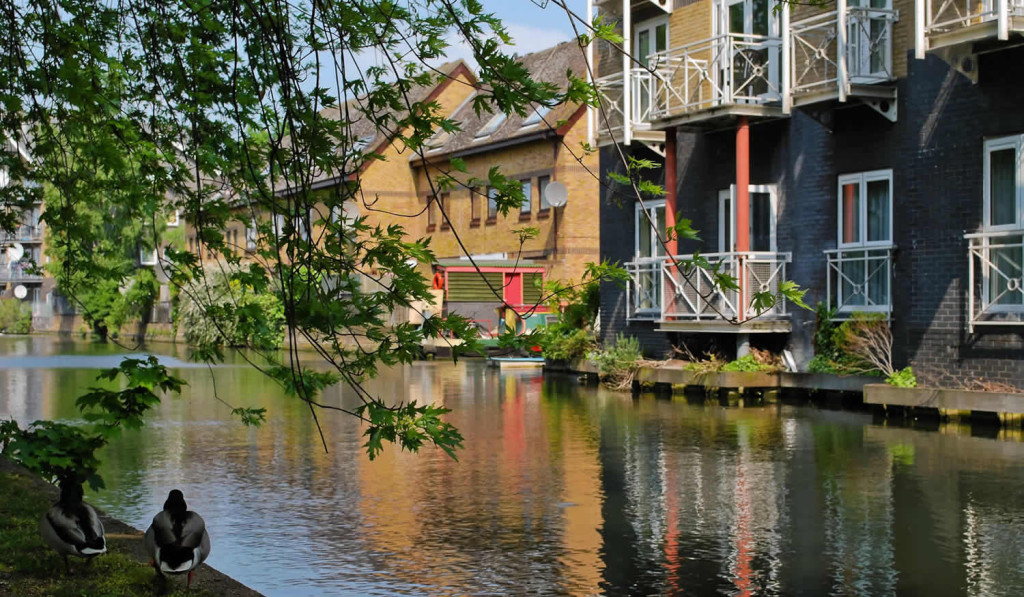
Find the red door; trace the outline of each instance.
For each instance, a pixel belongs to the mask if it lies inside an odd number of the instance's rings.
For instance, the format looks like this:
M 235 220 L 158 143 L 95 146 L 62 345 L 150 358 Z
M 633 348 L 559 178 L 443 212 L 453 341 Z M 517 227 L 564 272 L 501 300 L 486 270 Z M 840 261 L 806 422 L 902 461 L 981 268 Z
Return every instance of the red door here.
M 514 273 L 512 274 L 505 274 L 504 279 L 504 300 L 509 304 L 518 306 L 523 304 L 523 300 L 522 273 Z

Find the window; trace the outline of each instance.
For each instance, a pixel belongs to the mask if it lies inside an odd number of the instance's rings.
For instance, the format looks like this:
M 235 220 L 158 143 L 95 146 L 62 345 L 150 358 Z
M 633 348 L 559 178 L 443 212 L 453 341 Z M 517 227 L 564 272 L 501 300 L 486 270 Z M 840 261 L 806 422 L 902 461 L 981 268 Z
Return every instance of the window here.
M 839 176 L 838 223 L 839 247 L 886 246 L 891 245 L 892 239 L 892 170 L 887 170 Z
M 661 200 L 635 204 L 635 257 L 636 267 L 631 284 L 630 301 L 632 313 L 640 316 L 660 314 L 661 304 L 661 279 L 662 259 L 665 255 L 664 247 L 660 241 L 658 231 L 664 229 L 666 221 L 665 210 L 665 202 Z
M 988 240 L 987 258 L 982 266 L 983 288 L 983 302 L 992 310 L 1019 310 L 1024 304 L 1024 285 L 1020 284 L 1024 276 L 1024 162 L 1024 134 L 985 141 L 984 168 L 983 230 Z
M 520 213 L 521 217 L 528 217 L 532 212 L 532 181 L 528 179 L 522 181 L 522 190 L 524 198 L 521 208 L 521 212 Z
M 1024 230 L 1024 172 L 1022 172 L 1022 145 L 1024 145 L 1024 135 L 990 140 L 985 143 L 984 219 L 983 224 L 986 231 L 1013 230 Z
M 432 231 L 436 228 L 437 214 L 436 198 L 433 196 L 427 196 L 427 232 Z
M 438 215 L 440 227 L 443 230 L 450 229 L 449 222 L 445 215 L 450 215 L 445 211 L 449 205 L 448 201 L 449 193 L 442 193 L 437 200 Z
M 255 251 L 257 247 L 258 232 L 257 223 L 254 219 L 246 228 L 245 234 L 246 242 L 246 251 Z
M 534 126 L 540 123 L 551 110 L 550 106 L 542 105 L 535 108 L 533 112 L 523 121 L 522 128 Z
M 488 137 L 496 131 L 505 121 L 507 117 L 503 112 L 495 115 L 476 133 L 475 138 L 479 140 Z
M 194 252 L 195 250 L 195 238 L 191 236 L 189 237 L 188 238 L 188 246 L 189 252 Z
M 471 218 L 470 226 L 478 226 L 481 218 L 480 202 L 482 194 L 480 188 L 470 188 Z
M 891 170 L 879 170 L 840 176 L 838 180 L 837 209 L 837 249 L 830 258 L 830 276 L 835 272 L 835 304 L 841 312 L 862 311 L 890 312 L 891 308 L 891 272 L 893 177 Z
M 151 250 L 145 249 L 141 249 L 139 255 L 140 265 L 156 265 L 158 258 L 157 252 L 155 249 Z
M 497 202 L 498 190 L 493 187 L 487 187 L 488 208 L 487 215 L 487 220 L 494 220 L 497 216 Z
M 776 185 L 749 185 L 749 251 L 754 252 L 776 252 Z M 719 191 L 719 251 L 727 253 L 736 251 L 736 215 L 734 203 L 735 194 L 735 184 L 730 189 Z
M 668 32 L 669 22 L 668 17 L 664 16 L 639 23 L 634 28 L 634 56 L 640 64 L 646 64 L 650 55 L 659 52 L 665 51 L 668 46 Z
M 166 222 L 167 227 L 178 227 L 180 224 L 179 210 L 175 209 L 169 210 Z
M 546 196 L 546 191 L 550 181 L 550 176 L 545 175 L 538 177 L 539 205 L 539 212 L 542 214 L 548 212 L 551 207 Z

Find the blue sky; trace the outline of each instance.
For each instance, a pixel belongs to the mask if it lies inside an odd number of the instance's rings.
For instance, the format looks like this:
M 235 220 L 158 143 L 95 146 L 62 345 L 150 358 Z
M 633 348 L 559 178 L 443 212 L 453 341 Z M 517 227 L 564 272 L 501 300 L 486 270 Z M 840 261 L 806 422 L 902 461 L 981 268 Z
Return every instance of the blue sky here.
M 515 41 L 514 50 L 521 55 L 550 47 L 573 37 L 573 31 L 568 17 L 563 9 L 551 1 L 535 0 L 482 0 L 483 5 L 502 19 Z M 567 7 L 585 20 L 586 17 L 586 0 L 566 0 Z M 468 54 L 464 48 L 451 47 L 448 58 L 466 58 Z

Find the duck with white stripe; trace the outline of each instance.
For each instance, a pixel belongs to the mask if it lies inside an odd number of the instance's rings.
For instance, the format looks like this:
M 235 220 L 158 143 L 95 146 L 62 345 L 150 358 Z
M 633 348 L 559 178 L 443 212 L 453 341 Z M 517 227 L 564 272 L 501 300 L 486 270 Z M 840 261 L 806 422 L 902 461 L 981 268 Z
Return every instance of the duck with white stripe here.
M 160 575 L 189 573 L 186 588 L 190 587 L 195 570 L 208 557 L 211 547 L 210 538 L 201 516 L 195 512 L 189 511 L 181 491 L 176 489 L 170 492 L 161 512 L 156 515 L 145 534 L 145 544 L 153 560 L 153 565 Z
M 87 559 L 87 566 L 93 557 L 106 552 L 106 544 L 104 528 L 94 508 L 83 502 L 83 487 L 77 480 L 70 479 L 60 482 L 61 492 L 59 501 L 49 509 L 40 521 L 40 532 L 45 542 L 63 556 L 66 573 L 70 573 L 68 555 L 73 555 Z

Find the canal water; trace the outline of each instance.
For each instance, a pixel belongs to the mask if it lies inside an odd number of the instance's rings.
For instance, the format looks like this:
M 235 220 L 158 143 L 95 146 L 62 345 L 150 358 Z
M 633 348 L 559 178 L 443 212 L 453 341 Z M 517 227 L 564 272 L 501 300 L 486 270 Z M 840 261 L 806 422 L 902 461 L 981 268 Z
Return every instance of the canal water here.
M 180 399 L 165 399 L 142 431 L 127 433 L 103 454 L 106 489 L 88 498 L 134 526 L 145 528 L 171 488 L 181 488 L 190 506 L 205 516 L 214 542 L 210 564 L 269 596 L 340 595 L 674 594 L 721 595 L 1024 595 L 1024 445 L 1012 437 L 978 438 L 957 428 L 926 431 L 878 425 L 866 414 L 784 405 L 727 408 L 679 398 L 633 397 L 579 385 L 572 377 L 490 371 L 477 361 L 421 363 L 389 370 L 368 386 L 381 397 L 444 403 L 466 440 L 458 463 L 432 448 L 412 455 L 390 447 L 373 463 L 362 452 L 359 422 L 341 414 L 319 412 L 329 451 L 324 451 L 309 411 L 239 362 L 211 369 L 190 364 L 172 347 L 154 347 L 190 386 Z M 27 422 L 38 418 L 79 419 L 74 403 L 101 367 L 113 366 L 124 348 L 63 342 L 50 337 L 0 337 L 0 417 Z M 269 423 L 259 430 L 242 427 L 219 398 L 235 406 L 265 406 Z M 337 388 L 323 398 L 332 405 L 354 406 L 355 397 Z

